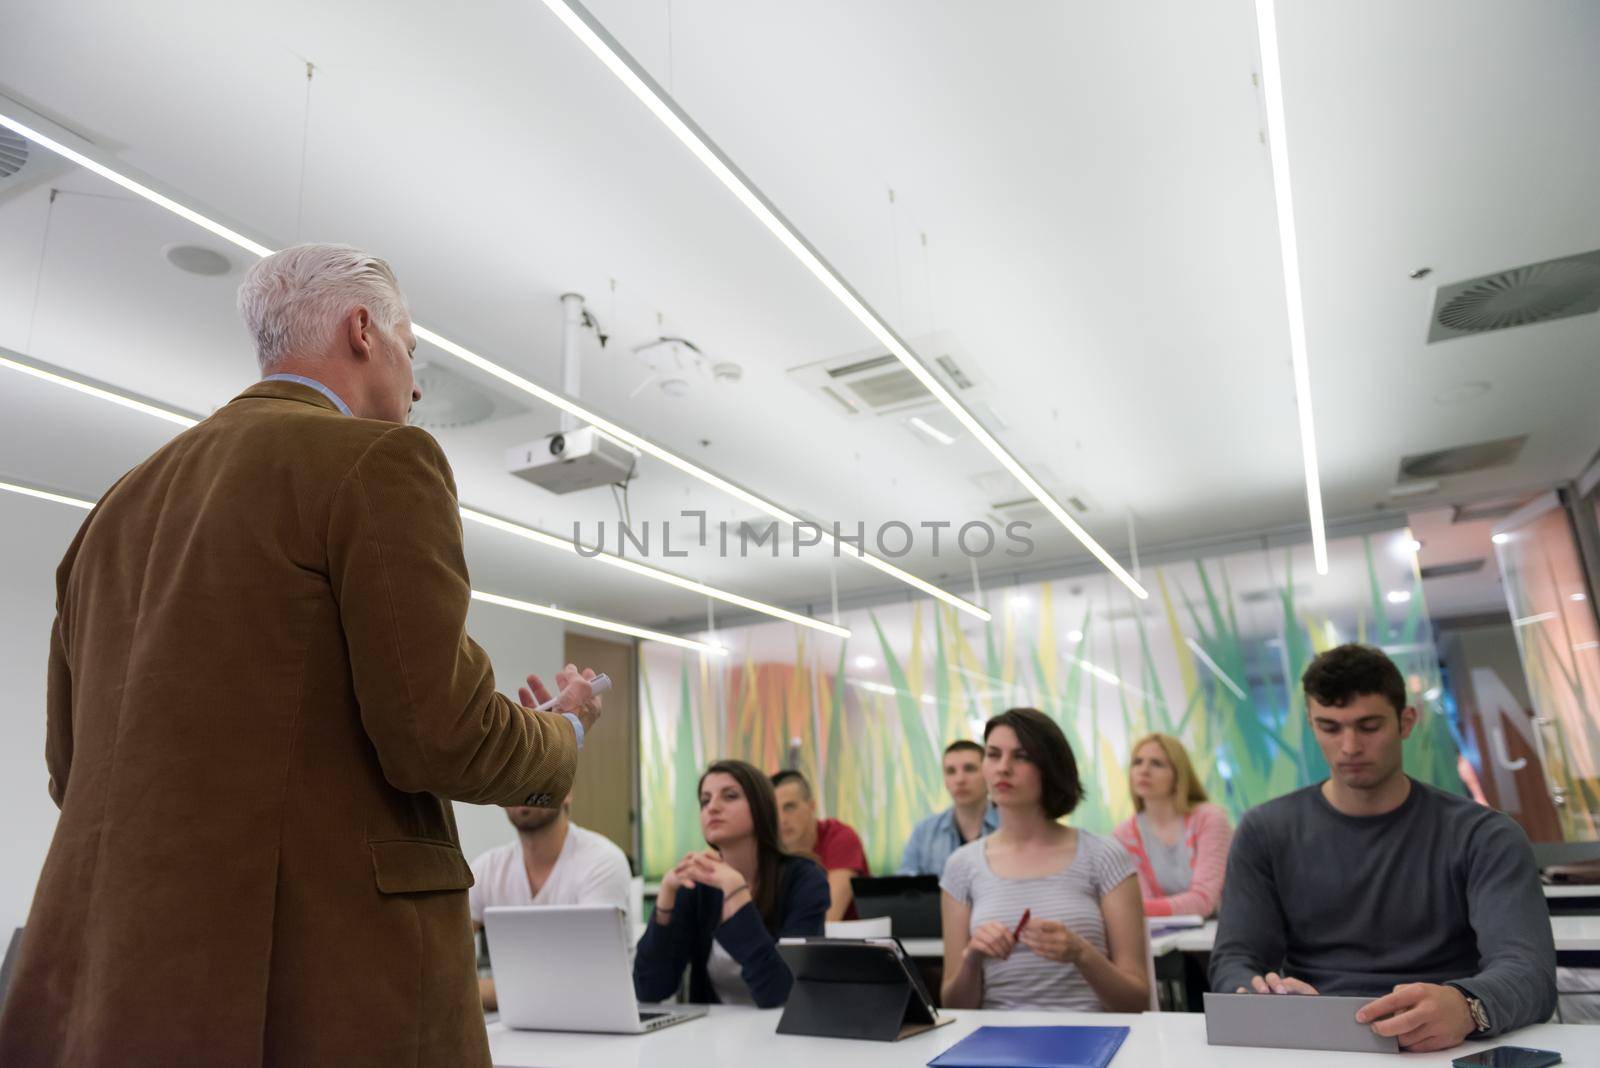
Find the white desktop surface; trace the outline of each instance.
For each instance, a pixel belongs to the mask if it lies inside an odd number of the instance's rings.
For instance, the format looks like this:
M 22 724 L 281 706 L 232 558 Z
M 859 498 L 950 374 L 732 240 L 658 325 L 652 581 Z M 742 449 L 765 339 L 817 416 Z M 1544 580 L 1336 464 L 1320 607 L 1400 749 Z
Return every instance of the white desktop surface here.
M 1393 1055 L 1207 1046 L 1202 1014 L 1150 1013 L 1139 1015 L 999 1012 L 966 1010 L 953 1012 L 956 1022 L 896 1043 L 885 1043 L 778 1035 L 775 1030 L 782 1011 L 712 1005 L 709 1016 L 638 1036 L 512 1031 L 497 1022 L 488 1028 L 493 1063 L 499 1068 L 691 1068 L 748 1063 L 767 1068 L 909 1068 L 922 1066 L 980 1025 L 1042 1026 L 1065 1025 L 1130 1026 L 1131 1032 L 1111 1068 L 1278 1068 L 1291 1063 L 1297 1068 L 1357 1068 L 1361 1065 L 1442 1068 L 1464 1053 L 1506 1043 L 1560 1051 L 1567 1065 L 1600 1064 L 1600 1026 L 1540 1025 L 1486 1043 L 1470 1043 L 1442 1053 Z
M 1600 916 L 1556 914 L 1550 917 L 1556 949 L 1561 952 L 1600 950 Z M 1151 950 L 1155 957 L 1169 952 L 1204 953 L 1212 950 L 1218 923 L 1212 919 L 1202 927 L 1172 932 L 1151 937 Z M 942 959 L 943 947 L 941 939 L 901 939 L 907 953 L 914 958 Z M 1159 926 L 1153 920 L 1151 926 Z
M 1600 950 L 1600 916 L 1569 915 L 1560 914 L 1549 917 L 1557 952 Z M 1213 919 L 1200 928 L 1161 935 L 1152 939 L 1152 954 L 1158 956 L 1174 950 L 1187 953 L 1209 952 L 1213 946 L 1217 929 L 1217 922 Z

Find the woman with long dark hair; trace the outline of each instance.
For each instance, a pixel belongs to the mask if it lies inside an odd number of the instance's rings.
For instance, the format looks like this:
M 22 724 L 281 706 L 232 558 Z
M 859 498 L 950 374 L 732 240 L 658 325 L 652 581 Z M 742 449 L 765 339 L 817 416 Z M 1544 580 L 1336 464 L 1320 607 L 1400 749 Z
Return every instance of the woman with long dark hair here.
M 821 936 L 830 896 L 826 876 L 813 860 L 783 853 L 780 845 L 776 801 L 768 777 L 752 765 L 739 760 L 720 760 L 708 766 L 698 785 L 701 828 L 710 850 L 689 853 L 665 875 L 645 932 L 638 945 L 633 967 L 636 996 L 643 1002 L 665 1001 L 675 994 L 685 966 L 690 966 L 690 1001 L 702 1003 L 726 1003 L 773 1007 L 784 1003 L 794 980 L 775 948 L 778 937 Z

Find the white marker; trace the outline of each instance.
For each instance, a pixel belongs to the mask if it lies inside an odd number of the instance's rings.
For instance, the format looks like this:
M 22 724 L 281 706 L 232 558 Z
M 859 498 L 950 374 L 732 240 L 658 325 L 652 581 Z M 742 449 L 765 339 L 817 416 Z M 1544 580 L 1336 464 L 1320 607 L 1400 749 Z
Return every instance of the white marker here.
M 593 695 L 598 695 L 608 691 L 611 687 L 611 681 L 606 674 L 602 673 L 589 680 Z M 556 704 L 559 699 L 559 695 L 537 706 L 535 710 L 542 711 L 551 710 Z

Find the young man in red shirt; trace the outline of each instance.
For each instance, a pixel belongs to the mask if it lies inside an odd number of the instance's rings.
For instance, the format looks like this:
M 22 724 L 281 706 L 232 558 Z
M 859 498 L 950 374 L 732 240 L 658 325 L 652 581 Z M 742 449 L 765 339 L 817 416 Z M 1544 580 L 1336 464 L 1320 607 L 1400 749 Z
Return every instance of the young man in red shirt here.
M 852 877 L 871 875 L 859 835 L 849 825 L 832 818 L 818 818 L 810 784 L 801 772 L 791 769 L 774 773 L 772 780 L 778 804 L 781 836 L 785 852 L 813 856 L 826 871 L 832 901 L 825 917 L 829 921 L 857 918 L 851 883 Z

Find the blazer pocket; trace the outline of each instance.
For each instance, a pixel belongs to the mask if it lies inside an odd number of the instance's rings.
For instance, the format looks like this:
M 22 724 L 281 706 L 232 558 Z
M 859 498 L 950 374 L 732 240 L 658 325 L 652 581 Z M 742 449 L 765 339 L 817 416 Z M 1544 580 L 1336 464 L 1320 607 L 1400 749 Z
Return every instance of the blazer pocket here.
M 465 890 L 473 885 L 474 879 L 470 868 L 457 846 L 450 842 L 421 839 L 392 839 L 368 842 L 372 856 L 377 889 L 386 894 Z

